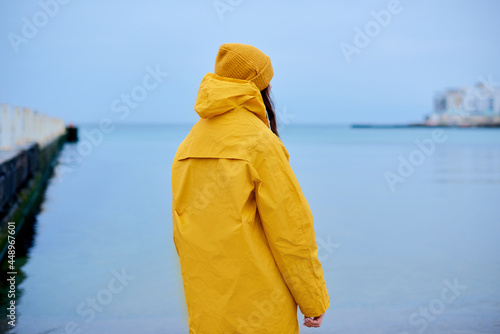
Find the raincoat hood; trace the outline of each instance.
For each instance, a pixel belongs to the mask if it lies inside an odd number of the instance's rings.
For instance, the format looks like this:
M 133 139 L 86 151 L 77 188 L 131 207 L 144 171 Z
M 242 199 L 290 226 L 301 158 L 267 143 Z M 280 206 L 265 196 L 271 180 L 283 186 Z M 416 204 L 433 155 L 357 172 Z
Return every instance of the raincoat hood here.
M 201 118 L 209 119 L 234 110 L 238 110 L 243 108 L 255 114 L 267 127 L 269 124 L 265 106 L 260 92 L 255 84 L 249 81 L 224 77 L 211 73 L 207 73 L 203 79 L 200 85 L 195 106 L 195 110 Z

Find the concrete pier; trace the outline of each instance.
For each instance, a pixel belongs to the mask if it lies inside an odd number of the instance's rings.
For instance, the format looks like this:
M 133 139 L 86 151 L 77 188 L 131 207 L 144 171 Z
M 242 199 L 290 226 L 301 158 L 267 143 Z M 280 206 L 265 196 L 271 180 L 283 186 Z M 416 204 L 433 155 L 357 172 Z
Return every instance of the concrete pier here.
M 6 250 L 6 229 L 8 221 L 16 221 L 16 235 L 21 232 L 24 223 L 34 212 L 54 167 L 53 163 L 65 141 L 66 133 L 65 125 L 63 119 L 53 118 L 36 112 L 28 108 L 12 107 L 2 103 L 0 114 L 0 261 L 3 260 Z

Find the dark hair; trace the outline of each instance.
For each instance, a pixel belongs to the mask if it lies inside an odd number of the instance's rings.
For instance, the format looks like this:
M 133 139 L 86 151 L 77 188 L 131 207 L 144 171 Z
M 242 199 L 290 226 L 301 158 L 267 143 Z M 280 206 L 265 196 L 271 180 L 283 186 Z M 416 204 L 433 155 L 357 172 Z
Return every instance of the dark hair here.
M 278 130 L 277 128 L 276 115 L 274 109 L 274 104 L 271 98 L 270 94 L 270 86 L 268 85 L 265 89 L 261 91 L 262 98 L 264 102 L 266 108 L 267 114 L 272 132 L 276 134 L 279 138 Z

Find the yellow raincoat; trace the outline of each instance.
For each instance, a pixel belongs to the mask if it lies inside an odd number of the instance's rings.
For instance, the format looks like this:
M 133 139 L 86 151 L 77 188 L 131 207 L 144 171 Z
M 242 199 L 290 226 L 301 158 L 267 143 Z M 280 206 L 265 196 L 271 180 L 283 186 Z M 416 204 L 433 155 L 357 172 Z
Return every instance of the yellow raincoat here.
M 193 127 L 178 149 L 172 165 L 173 219 L 173 238 L 179 258 L 188 313 L 190 334 L 232 334 L 239 333 L 298 334 L 297 304 L 305 316 L 314 317 L 324 313 L 330 305 L 329 298 L 318 253 L 311 211 L 288 161 L 288 153 L 281 141 L 269 128 L 264 104 L 258 88 L 250 81 L 227 78 L 208 73 L 202 81 L 194 108 L 201 118 Z

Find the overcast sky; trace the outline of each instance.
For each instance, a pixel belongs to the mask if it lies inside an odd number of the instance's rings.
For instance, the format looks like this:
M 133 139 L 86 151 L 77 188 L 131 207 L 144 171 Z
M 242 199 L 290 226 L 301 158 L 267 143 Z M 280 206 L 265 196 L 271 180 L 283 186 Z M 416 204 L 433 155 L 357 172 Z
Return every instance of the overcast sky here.
M 477 84 L 482 78 L 500 82 L 500 1 L 490 0 L 313 1 L 213 0 L 192 1 L 128 0 L 32 0 L 14 1 L 0 0 L 0 102 L 32 108 L 71 122 L 96 122 L 104 118 L 126 122 L 156 122 L 191 123 L 199 119 L 193 108 L 200 81 L 207 72 L 212 72 L 218 47 L 223 43 L 235 42 L 255 45 L 271 57 L 275 75 L 272 81 L 273 93 L 279 112 L 288 114 L 288 120 L 297 123 L 349 123 L 356 122 L 401 123 L 420 120 L 432 110 L 432 99 L 437 90 Z

